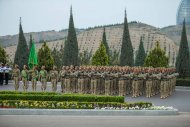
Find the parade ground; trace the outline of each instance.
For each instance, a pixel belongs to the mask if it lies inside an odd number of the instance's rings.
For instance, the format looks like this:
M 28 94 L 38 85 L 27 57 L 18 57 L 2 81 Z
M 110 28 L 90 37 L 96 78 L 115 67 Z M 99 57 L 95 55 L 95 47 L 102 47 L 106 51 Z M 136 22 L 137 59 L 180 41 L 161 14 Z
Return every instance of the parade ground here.
M 42 127 L 48 126 L 51 127 L 53 126 L 58 127 L 101 127 L 127 127 L 125 126 L 134 127 L 169 127 L 189 127 L 190 123 L 190 92 L 189 88 L 177 87 L 175 93 L 171 96 L 166 99 L 160 99 L 160 95 L 157 95 L 153 97 L 149 98 L 147 98 L 143 96 L 135 98 L 132 98 L 131 95 L 126 96 L 125 99 L 126 102 L 133 102 L 144 101 L 151 102 L 156 105 L 161 106 L 173 106 L 173 107 L 178 109 L 179 111 L 179 115 L 167 116 L 71 116 L 53 115 L 47 116 L 49 115 L 0 115 L 0 127 L 26 127 L 24 126 L 31 127 L 37 127 L 35 126 Z M 6 85 L 0 86 L 0 90 L 14 90 L 14 86 L 11 80 L 8 85 Z M 52 90 L 51 83 L 48 83 L 46 92 L 47 91 L 51 92 L 50 91 Z M 40 87 L 41 85 L 38 81 L 37 87 L 37 91 L 41 91 Z M 61 87 L 59 83 L 57 92 L 60 92 Z M 20 84 L 19 91 L 22 91 L 22 84 Z M 30 83 L 28 91 L 32 91 Z

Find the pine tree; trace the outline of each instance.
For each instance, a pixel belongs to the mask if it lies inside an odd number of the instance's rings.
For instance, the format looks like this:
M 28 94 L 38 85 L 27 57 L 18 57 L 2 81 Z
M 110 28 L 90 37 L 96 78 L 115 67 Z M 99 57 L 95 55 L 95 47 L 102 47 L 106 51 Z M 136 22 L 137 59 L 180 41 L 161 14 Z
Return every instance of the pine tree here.
M 56 68 L 61 69 L 62 63 L 61 50 L 59 51 L 54 47 L 53 51 L 51 52 L 54 62 L 54 64 L 58 67 Z
M 107 66 L 108 64 L 108 56 L 106 52 L 106 49 L 103 43 L 103 41 L 100 45 L 100 46 L 93 56 L 92 59 L 92 65 L 99 66 Z
M 14 60 L 14 64 L 17 64 L 21 70 L 22 66 L 23 68 L 23 65 L 28 65 L 28 60 L 29 52 L 26 40 L 24 36 L 24 35 L 21 23 L 21 17 L 20 19 L 19 34 L 18 44 L 17 47 Z
M 141 36 L 141 38 L 139 48 L 137 54 L 135 62 L 135 66 L 143 66 L 144 64 L 144 60 L 145 62 L 146 55 L 143 43 L 142 38 Z
M 41 66 L 45 65 L 45 66 L 48 71 L 51 69 L 52 69 L 53 65 L 54 65 L 54 61 L 52 55 L 51 56 L 51 51 L 48 46 L 47 46 L 45 42 L 44 42 L 41 48 L 39 49 L 38 54 L 38 64 L 41 69 Z
M 176 69 L 179 74 L 179 78 L 180 77 L 184 78 L 188 76 L 190 63 L 189 54 L 189 50 L 187 36 L 186 32 L 185 19 L 184 19 L 182 32 L 181 37 L 180 45 L 178 54 L 176 62 Z
M 78 65 L 78 53 L 79 55 L 78 51 L 79 53 L 78 49 L 78 45 L 76 33 L 74 25 L 72 10 L 72 8 L 71 6 L 70 15 L 69 26 L 67 40 L 65 41 L 64 52 L 64 65 Z
M 79 54 L 80 58 L 80 65 L 90 65 L 90 61 L 92 56 L 92 53 L 90 52 L 87 51 L 89 50 L 84 50 L 83 53 L 81 53 Z
M 121 66 L 134 66 L 134 60 L 133 49 L 130 37 L 130 35 L 128 27 L 126 12 L 126 9 L 125 11 L 124 26 L 123 35 L 121 48 L 120 63 Z
M 109 48 L 106 37 L 105 27 L 104 26 L 103 34 L 102 41 L 106 49 L 106 52 L 109 58 L 110 55 L 110 51 Z
M 153 68 L 160 67 L 168 67 L 169 63 L 169 59 L 166 55 L 165 51 L 161 49 L 160 44 L 159 46 L 159 42 L 156 42 L 156 47 L 151 51 L 149 53 L 145 60 L 144 65 L 144 66 L 149 67 L 155 67 Z
M 8 62 L 7 57 L 6 51 L 4 50 L 5 49 L 1 47 L 1 44 L 0 47 L 0 62 L 4 63 L 4 64 Z
M 32 46 L 32 35 L 30 34 L 29 47 L 29 52 Z

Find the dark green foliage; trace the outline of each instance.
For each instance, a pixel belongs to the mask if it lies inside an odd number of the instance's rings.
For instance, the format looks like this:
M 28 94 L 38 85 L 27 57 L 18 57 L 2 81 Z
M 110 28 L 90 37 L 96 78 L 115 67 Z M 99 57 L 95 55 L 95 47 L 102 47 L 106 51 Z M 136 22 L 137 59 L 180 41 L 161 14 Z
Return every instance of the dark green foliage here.
M 130 37 L 130 35 L 128 27 L 127 19 L 126 15 L 126 11 L 125 11 L 124 26 L 123 36 L 122 41 L 121 50 L 120 61 L 120 65 L 123 66 L 132 66 L 130 67 L 134 66 L 134 58 L 133 49 Z
M 60 95 L 60 93 L 50 92 L 28 92 L 14 91 L 0 91 L 0 95 L 3 94 L 23 94 L 27 95 L 25 94 L 30 95 Z
M 152 107 L 152 103 L 148 102 L 143 102 L 131 103 L 127 103 L 109 102 L 75 102 L 61 101 L 63 102 L 55 101 L 34 101 L 10 100 L 6 101 L 2 100 L 0 100 L 0 108 L 32 108 L 39 109 L 37 108 L 44 109 L 92 109 L 99 108 L 112 107 L 116 108 L 125 107 L 123 108 L 127 109 L 138 106 L 140 109 Z
M 69 22 L 69 26 L 67 40 L 65 41 L 64 52 L 64 65 L 68 66 L 69 65 L 76 65 L 80 64 L 78 62 L 78 56 L 79 52 L 78 49 L 78 45 L 76 33 L 74 25 L 73 17 L 72 12 L 72 7 L 71 9 L 70 18 Z
M 108 56 L 108 63 L 111 63 L 109 62 L 110 60 L 110 52 L 109 48 L 106 37 L 105 26 L 104 29 L 103 34 L 102 41 L 106 49 L 106 52 Z
M 144 66 L 149 67 L 155 67 L 153 68 L 160 67 L 168 67 L 169 63 L 169 59 L 166 55 L 164 50 L 162 50 L 159 44 L 159 42 L 157 42 L 156 47 L 151 51 L 149 53 L 145 60 Z
M 50 94 L 51 95 L 45 94 L 0 94 L 1 98 L 1 100 L 27 100 L 44 101 L 69 101 L 86 102 L 118 102 L 123 103 L 124 101 L 124 97 L 123 97 L 117 96 L 119 97 L 113 96 L 103 96 L 89 95 L 67 94 L 56 94 L 58 95 Z
M 108 56 L 106 52 L 106 49 L 103 43 L 101 42 L 100 46 L 93 56 L 92 59 L 92 65 L 99 66 L 107 66 L 108 64 Z
M 90 65 L 92 55 L 92 51 L 90 52 L 89 52 L 86 50 L 84 50 L 84 52 L 79 54 L 80 59 L 79 63 L 81 64 L 79 65 Z
M 141 36 L 141 38 L 139 48 L 137 54 L 135 62 L 135 66 L 143 66 L 144 65 L 144 61 L 146 57 L 146 55 L 143 43 L 142 38 Z
M 188 43 L 186 31 L 185 21 L 184 19 L 183 26 L 181 37 L 180 45 L 178 54 L 176 62 L 176 69 L 179 74 L 179 77 L 183 77 L 183 78 L 187 77 L 189 72 L 190 66 L 190 59 Z
M 14 64 L 17 64 L 21 70 L 22 67 L 23 69 L 23 65 L 28 65 L 28 60 L 29 52 L 26 40 L 24 36 L 23 30 L 22 27 L 21 22 L 20 20 L 19 32 L 19 36 L 18 43 L 14 59 Z
M 47 46 L 45 42 L 44 43 L 40 49 L 39 48 L 38 55 L 38 65 L 41 69 L 41 66 L 45 65 L 45 66 L 48 71 L 51 70 L 54 64 L 54 62 L 53 58 L 51 54 L 51 51 L 48 46 Z
M 61 68 L 63 64 L 63 59 L 62 61 L 63 56 L 62 58 L 63 54 L 61 53 L 64 53 L 60 50 L 59 52 L 55 47 L 51 53 L 54 60 L 54 65 L 56 65 L 58 69 L 62 69 Z
M 176 81 L 176 86 L 186 86 L 190 87 L 190 78 L 189 77 L 187 78 L 183 79 L 185 78 L 178 78 Z
M 118 53 L 115 49 L 114 51 L 110 51 L 110 65 L 114 66 L 115 65 L 119 65 L 119 51 Z
M 29 47 L 29 52 L 32 46 L 32 34 L 30 34 Z
M 4 63 L 4 64 L 8 62 L 7 57 L 6 51 L 4 50 L 5 49 L 1 47 L 1 44 L 0 47 L 0 62 Z

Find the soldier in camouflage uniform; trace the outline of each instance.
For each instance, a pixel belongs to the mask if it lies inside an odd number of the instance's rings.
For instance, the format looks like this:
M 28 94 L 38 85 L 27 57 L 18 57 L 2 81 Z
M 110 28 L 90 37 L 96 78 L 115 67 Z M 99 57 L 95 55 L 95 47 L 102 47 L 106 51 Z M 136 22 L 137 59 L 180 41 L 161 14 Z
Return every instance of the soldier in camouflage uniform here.
M 132 97 L 137 97 L 138 95 L 138 71 L 136 68 L 134 71 L 134 74 L 132 82 Z
M 149 69 L 146 74 L 147 74 L 146 87 L 145 92 L 146 90 L 146 97 L 149 98 L 150 98 L 152 93 L 151 94 L 152 90 L 152 82 L 153 84 L 152 79 L 152 71 Z
M 65 82 L 65 72 L 66 74 L 65 66 L 63 66 L 62 69 L 59 74 L 60 79 L 61 83 L 61 92 L 63 93 L 67 92 L 64 90 L 66 89 Z
M 104 75 L 105 84 L 104 82 L 105 88 L 104 86 L 105 90 L 105 94 L 106 96 L 111 95 L 112 95 L 111 91 L 112 93 L 111 86 L 113 86 L 113 78 L 111 73 L 107 68 L 106 71 Z
M 124 68 L 120 68 L 120 72 L 118 80 L 119 94 L 119 96 L 123 96 L 127 95 L 127 91 L 126 93 L 127 88 L 127 84 L 126 79 L 127 81 L 127 75 L 124 70 Z
M 18 91 L 19 87 L 19 84 L 20 72 L 18 65 L 15 65 L 13 70 L 12 73 L 12 77 L 14 81 L 14 85 L 15 91 Z
M 78 90 L 77 88 L 77 93 L 78 93 L 82 94 L 84 90 L 85 81 L 84 76 L 84 72 L 83 67 L 79 67 L 78 76 L 77 86 Z
M 41 83 L 42 84 L 41 89 L 43 92 L 46 90 L 47 84 L 47 79 L 48 75 L 46 69 L 45 71 L 45 66 L 43 66 L 42 65 L 41 70 L 39 74 L 39 79 Z
M 56 92 L 57 88 L 58 76 L 58 71 L 56 69 L 58 68 L 55 66 L 53 66 L 53 70 L 50 71 L 50 77 L 52 85 L 52 91 L 55 92 Z
M 38 73 L 38 69 L 37 71 L 36 67 L 35 65 L 31 71 L 30 70 L 31 76 L 32 80 L 31 78 L 32 86 L 32 90 L 35 91 L 36 91 L 37 85 Z
M 77 91 L 76 92 L 77 89 L 77 85 L 76 87 L 77 83 L 77 80 L 78 72 L 77 68 L 74 68 L 71 64 L 69 72 L 70 86 L 69 91 L 72 93 L 76 93 Z
M 29 84 L 28 86 L 28 80 L 29 74 L 27 68 L 26 64 L 25 66 L 24 64 L 23 69 L 21 72 L 21 76 L 23 85 L 23 90 L 26 92 L 28 88 Z
M 65 91 L 66 93 L 70 93 L 70 67 L 68 66 L 64 67 L 66 68 L 65 73 L 65 88 L 66 86 Z

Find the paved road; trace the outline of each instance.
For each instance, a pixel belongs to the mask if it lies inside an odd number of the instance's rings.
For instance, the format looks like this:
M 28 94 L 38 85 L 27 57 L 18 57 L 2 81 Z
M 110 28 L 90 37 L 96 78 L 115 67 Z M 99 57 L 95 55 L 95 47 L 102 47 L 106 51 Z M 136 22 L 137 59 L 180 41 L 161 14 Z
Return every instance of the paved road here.
M 190 90 L 177 89 L 175 93 L 171 96 L 166 99 L 160 99 L 160 95 L 155 96 L 151 98 L 147 98 L 143 96 L 135 98 L 132 98 L 131 95 L 127 96 L 125 99 L 125 101 L 130 102 L 144 101 L 151 102 L 155 105 L 160 106 L 173 106 L 173 107 L 178 109 L 181 112 L 190 112 Z M 10 81 L 9 85 L 6 85 L 0 86 L 0 90 L 14 90 L 14 87 L 12 81 Z M 51 85 L 49 82 L 47 86 L 47 91 L 51 91 Z M 41 91 L 40 87 L 41 85 L 39 82 L 37 86 L 37 91 Z M 60 83 L 58 83 L 58 92 L 60 92 Z M 19 89 L 19 91 L 22 91 L 22 82 Z M 31 91 L 31 83 L 28 91 Z
M 190 115 L 189 113 L 187 114 L 182 114 L 175 116 L 153 116 L 155 117 L 149 116 L 125 116 L 127 117 L 119 116 L 115 117 L 111 116 L 83 116 L 0 116 L 0 127 L 190 127 Z

